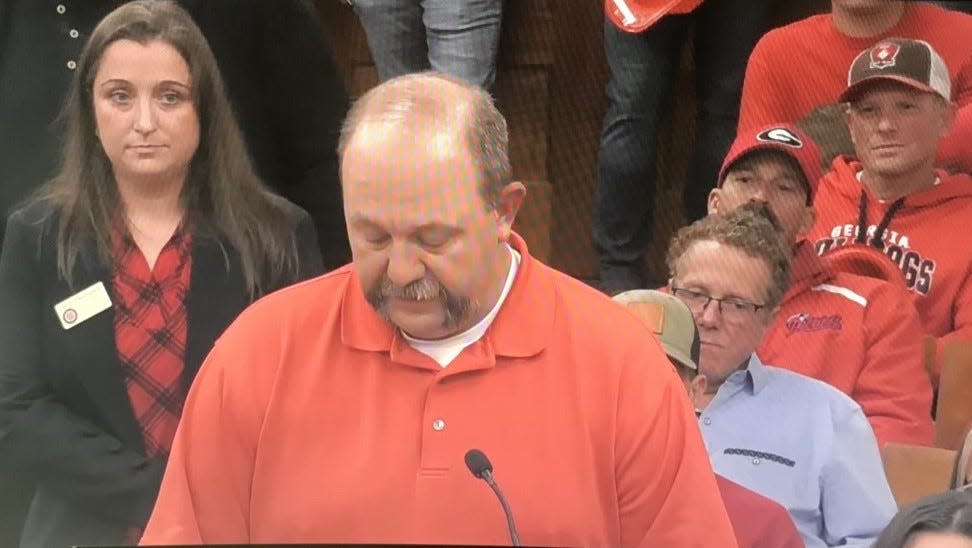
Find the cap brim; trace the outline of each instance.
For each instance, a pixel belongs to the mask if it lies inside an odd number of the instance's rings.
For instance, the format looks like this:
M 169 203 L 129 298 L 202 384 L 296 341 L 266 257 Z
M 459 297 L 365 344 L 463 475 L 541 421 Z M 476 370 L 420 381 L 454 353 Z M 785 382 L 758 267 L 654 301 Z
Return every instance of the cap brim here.
M 840 103 L 853 101 L 860 92 L 864 89 L 882 81 L 891 81 L 903 84 L 917 90 L 934 94 L 939 95 L 937 91 L 928 85 L 914 79 L 897 75 L 874 75 L 865 78 L 845 89 L 838 99 Z
M 717 188 L 721 188 L 724 184 L 726 177 L 733 166 L 750 154 L 759 151 L 778 151 L 782 152 L 797 162 L 803 175 L 803 179 L 807 179 L 804 185 L 804 190 L 806 194 L 808 204 L 812 202 L 814 193 L 812 188 L 807 186 L 810 184 L 809 179 L 810 176 L 805 172 L 803 164 L 799 156 L 795 153 L 793 148 L 781 143 L 766 141 L 756 141 L 746 148 L 736 154 L 732 161 L 724 166 L 719 173 Z
M 663 349 L 668 356 L 682 365 L 693 370 L 698 370 L 697 364 L 689 357 L 679 350 L 667 344 L 659 338 Z

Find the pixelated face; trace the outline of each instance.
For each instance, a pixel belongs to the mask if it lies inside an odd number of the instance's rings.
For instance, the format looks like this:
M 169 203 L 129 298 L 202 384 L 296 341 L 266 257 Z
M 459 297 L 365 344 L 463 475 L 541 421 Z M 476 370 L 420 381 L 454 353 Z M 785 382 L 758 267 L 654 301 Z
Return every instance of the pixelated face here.
M 369 302 L 383 317 L 409 335 L 420 339 L 442 339 L 466 330 L 488 314 L 501 291 L 509 268 L 510 254 L 505 244 L 511 235 L 512 216 L 488 206 L 479 190 L 480 175 L 461 136 L 454 132 L 430 130 L 423 139 L 389 124 L 364 124 L 355 133 L 344 154 L 341 165 L 347 223 L 354 265 Z
M 699 366 L 710 385 L 719 386 L 733 372 L 744 365 L 758 346 L 773 314 L 764 306 L 772 283 L 770 267 L 764 260 L 749 255 L 740 249 L 710 240 L 702 240 L 691 244 L 676 262 L 672 283 L 673 293 L 689 307 L 698 326 L 701 345 Z M 727 300 L 721 306 L 715 301 L 707 302 L 709 297 Z
M 200 129 L 196 108 L 193 102 L 190 70 L 185 60 L 175 48 L 164 41 L 156 40 L 143 44 L 129 40 L 118 40 L 107 47 L 102 54 L 92 88 L 93 107 L 99 140 L 118 182 L 152 183 L 160 180 L 184 178 L 199 143 Z
M 709 200 L 709 213 L 726 213 L 750 202 L 764 203 L 776 217 L 783 229 L 788 241 L 795 241 L 812 227 L 814 216 L 812 208 L 807 205 L 807 190 L 800 172 L 778 151 L 759 150 L 744 156 L 731 165 L 721 187 L 712 191 Z
M 885 177 L 898 177 L 919 171 L 932 169 L 939 141 L 948 131 L 950 108 L 938 95 L 921 91 L 900 83 L 889 81 L 880 81 L 863 89 L 851 104 L 847 114 L 847 122 L 857 155 L 866 171 Z

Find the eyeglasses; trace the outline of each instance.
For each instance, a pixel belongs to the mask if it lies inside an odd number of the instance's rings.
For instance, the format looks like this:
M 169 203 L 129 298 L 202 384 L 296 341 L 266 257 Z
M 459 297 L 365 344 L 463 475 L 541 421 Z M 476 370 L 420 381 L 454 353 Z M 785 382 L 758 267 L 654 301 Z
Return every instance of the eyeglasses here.
M 701 314 L 711 302 L 716 302 L 719 313 L 725 320 L 734 322 L 743 321 L 753 316 L 761 309 L 765 308 L 766 304 L 758 304 L 734 297 L 722 298 L 716 298 L 697 291 L 683 288 L 673 287 L 672 292 L 674 296 L 680 300 L 695 314 Z

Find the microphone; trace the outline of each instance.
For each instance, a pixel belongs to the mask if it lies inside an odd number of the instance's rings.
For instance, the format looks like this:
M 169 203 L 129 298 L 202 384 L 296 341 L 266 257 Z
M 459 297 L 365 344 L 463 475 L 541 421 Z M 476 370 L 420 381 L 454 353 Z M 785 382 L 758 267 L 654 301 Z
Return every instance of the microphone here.
M 465 463 L 472 474 L 476 477 L 485 481 L 493 491 L 501 504 L 506 517 L 510 536 L 513 546 L 520 546 L 519 538 L 515 526 L 511 511 L 503 494 L 494 479 L 492 472 L 492 465 L 484 453 L 477 449 L 471 449 L 465 455 Z

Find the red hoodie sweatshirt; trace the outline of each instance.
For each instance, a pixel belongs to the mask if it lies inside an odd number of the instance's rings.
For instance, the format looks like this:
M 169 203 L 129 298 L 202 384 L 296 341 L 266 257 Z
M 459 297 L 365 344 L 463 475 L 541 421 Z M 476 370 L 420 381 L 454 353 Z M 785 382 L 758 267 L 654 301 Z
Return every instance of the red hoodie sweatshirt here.
M 932 387 L 923 365 L 923 347 L 918 316 L 907 293 L 902 289 L 884 281 L 830 270 L 817 255 L 809 242 L 797 243 L 792 268 L 792 283 L 771 326 L 757 352 L 762 361 L 823 381 L 839 389 L 857 402 L 869 420 L 880 445 L 891 442 L 931 445 L 934 433 L 931 419 Z
M 833 163 L 833 169 L 822 178 L 813 204 L 819 216 L 809 236 L 818 253 L 853 242 L 859 232 L 862 191 L 865 198 L 866 217 L 864 221 L 867 241 L 874 238 L 883 220 L 886 228 L 880 241 L 881 248 L 902 270 L 923 326 L 923 332 L 937 337 L 939 356 L 944 343 L 954 338 L 972 339 L 972 244 L 966 241 L 964 231 L 972 228 L 972 178 L 968 175 L 949 175 L 943 171 L 936 171 L 940 182 L 932 187 L 906 196 L 898 206 L 877 200 L 858 180 L 857 175 L 862 169 L 860 163 L 839 156 Z M 935 370 L 933 379 L 936 384 L 941 370 Z M 910 338 L 921 339 L 921 333 L 911 333 Z

